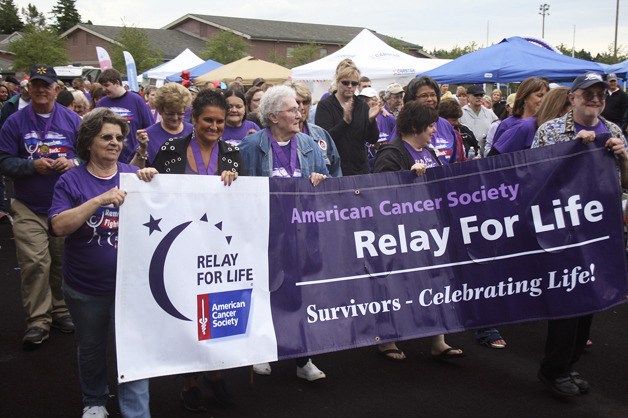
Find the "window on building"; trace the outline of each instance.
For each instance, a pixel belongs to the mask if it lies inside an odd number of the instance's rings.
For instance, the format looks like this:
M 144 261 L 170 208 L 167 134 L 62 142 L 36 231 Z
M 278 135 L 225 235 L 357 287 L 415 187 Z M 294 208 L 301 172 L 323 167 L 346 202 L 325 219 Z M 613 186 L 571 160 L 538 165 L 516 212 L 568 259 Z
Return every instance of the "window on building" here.
M 293 52 L 295 48 L 293 47 L 287 47 L 286 50 L 286 54 L 287 58 L 292 58 L 293 56 Z
M 327 48 L 320 48 L 319 52 L 320 54 L 320 58 L 322 58 L 328 55 L 328 51 Z

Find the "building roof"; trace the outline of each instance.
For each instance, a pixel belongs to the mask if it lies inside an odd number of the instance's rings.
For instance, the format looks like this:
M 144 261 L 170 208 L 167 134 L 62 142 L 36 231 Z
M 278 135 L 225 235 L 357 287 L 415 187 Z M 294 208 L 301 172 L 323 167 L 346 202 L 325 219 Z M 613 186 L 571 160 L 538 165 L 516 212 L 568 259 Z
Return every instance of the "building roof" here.
M 332 44 L 345 45 L 361 32 L 365 28 L 361 27 L 342 26 L 319 24 L 266 20 L 261 19 L 241 18 L 195 14 L 188 14 L 165 26 L 164 29 L 171 29 L 187 19 L 194 19 L 215 27 L 233 32 L 252 40 L 276 40 L 296 42 L 313 42 L 323 44 Z M 421 46 L 383 35 L 371 30 L 374 34 L 385 42 L 393 39 L 408 49 L 422 51 Z
M 197 55 L 204 48 L 206 41 L 202 39 L 180 31 L 163 29 L 138 28 L 146 33 L 153 47 L 162 51 L 164 55 L 164 60 L 171 60 L 181 53 L 183 49 L 188 48 Z M 111 43 L 115 43 L 123 27 L 85 24 L 78 24 L 61 34 L 61 37 L 65 37 L 78 30 L 84 30 Z

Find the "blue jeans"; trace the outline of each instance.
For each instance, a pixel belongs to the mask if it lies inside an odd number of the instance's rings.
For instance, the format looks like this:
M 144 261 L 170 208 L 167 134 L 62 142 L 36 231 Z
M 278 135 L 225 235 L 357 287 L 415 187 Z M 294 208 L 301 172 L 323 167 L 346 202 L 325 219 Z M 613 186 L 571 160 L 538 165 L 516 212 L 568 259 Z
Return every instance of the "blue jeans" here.
M 64 283 L 63 288 L 63 294 L 74 322 L 80 383 L 83 396 L 83 405 L 88 406 L 105 406 L 109 396 L 109 391 L 107 373 L 107 347 L 108 333 L 114 318 L 114 305 L 115 295 L 90 295 L 79 292 Z M 122 416 L 126 418 L 150 418 L 148 379 L 136 381 L 120 384 L 118 388 L 119 405 Z

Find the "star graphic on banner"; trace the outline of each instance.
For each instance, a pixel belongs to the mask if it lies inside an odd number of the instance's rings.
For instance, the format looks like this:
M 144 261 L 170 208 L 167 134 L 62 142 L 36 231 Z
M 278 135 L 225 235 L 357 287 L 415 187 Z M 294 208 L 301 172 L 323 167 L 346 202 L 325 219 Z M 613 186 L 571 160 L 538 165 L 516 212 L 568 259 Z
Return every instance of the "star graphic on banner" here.
M 161 221 L 161 217 L 160 219 L 154 219 L 151 214 L 150 217 L 150 221 L 142 225 L 149 228 L 149 236 L 155 231 L 157 231 L 162 232 L 159 226 L 159 222 Z

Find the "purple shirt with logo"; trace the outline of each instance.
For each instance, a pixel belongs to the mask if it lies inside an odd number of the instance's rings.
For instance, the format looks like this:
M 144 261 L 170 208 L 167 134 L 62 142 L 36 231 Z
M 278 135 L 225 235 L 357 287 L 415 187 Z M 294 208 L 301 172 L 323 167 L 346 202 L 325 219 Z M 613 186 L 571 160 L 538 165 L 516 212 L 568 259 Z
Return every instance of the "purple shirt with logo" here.
M 101 295 L 110 294 L 115 291 L 115 282 L 116 276 L 119 209 L 112 206 L 105 206 L 97 209 L 95 213 L 74 232 L 66 237 L 63 264 L 63 273 L 64 281 L 72 288 L 80 292 L 92 295 Z M 53 200 L 48 215 L 50 219 L 64 211 L 77 207 L 91 199 L 119 185 L 119 179 L 120 173 L 133 173 L 137 171 L 136 167 L 118 162 L 118 172 L 110 178 L 99 178 L 88 172 L 85 165 L 76 168 L 62 175 L 55 187 Z
M 95 107 L 107 107 L 125 119 L 129 124 L 130 130 L 124 147 L 118 160 L 125 163 L 132 161 L 137 145 L 136 134 L 137 130 L 147 128 L 153 125 L 153 118 L 151 114 L 150 109 L 142 97 L 135 93 L 127 92 L 121 96 L 116 98 L 112 98 L 108 96 L 103 97 Z
M 30 105 L 10 116 L 0 130 L 0 152 L 24 159 L 36 160 L 42 158 L 56 159 L 62 157 L 70 159 L 75 157 L 76 136 L 81 119 L 77 114 L 61 105 L 55 104 L 52 119 L 35 114 Z M 54 186 L 61 174 L 57 173 L 44 175 L 35 172 L 32 176 L 14 178 L 14 197 L 19 200 L 36 213 L 46 214 L 51 204 Z M 48 125 L 50 126 L 44 138 L 40 138 Z M 37 126 L 33 126 L 32 118 L 36 120 Z
M 416 163 L 420 163 L 424 164 L 429 168 L 436 167 L 440 165 L 439 163 L 429 151 L 425 148 L 420 151 L 415 150 L 409 143 L 403 141 L 404 145 Z
M 242 139 L 248 135 L 249 135 L 248 131 L 252 129 L 256 131 L 260 131 L 260 127 L 255 123 L 245 119 L 240 127 L 233 127 L 225 125 L 223 134 L 222 135 L 222 140 L 234 146 L 238 146 Z
M 494 143 L 493 147 L 501 154 L 509 152 L 513 152 L 530 148 L 534 138 L 537 128 L 536 124 L 537 122 L 537 117 L 529 117 L 531 118 L 520 119 L 517 123 L 513 124 L 510 128 L 502 132 L 498 142 Z

